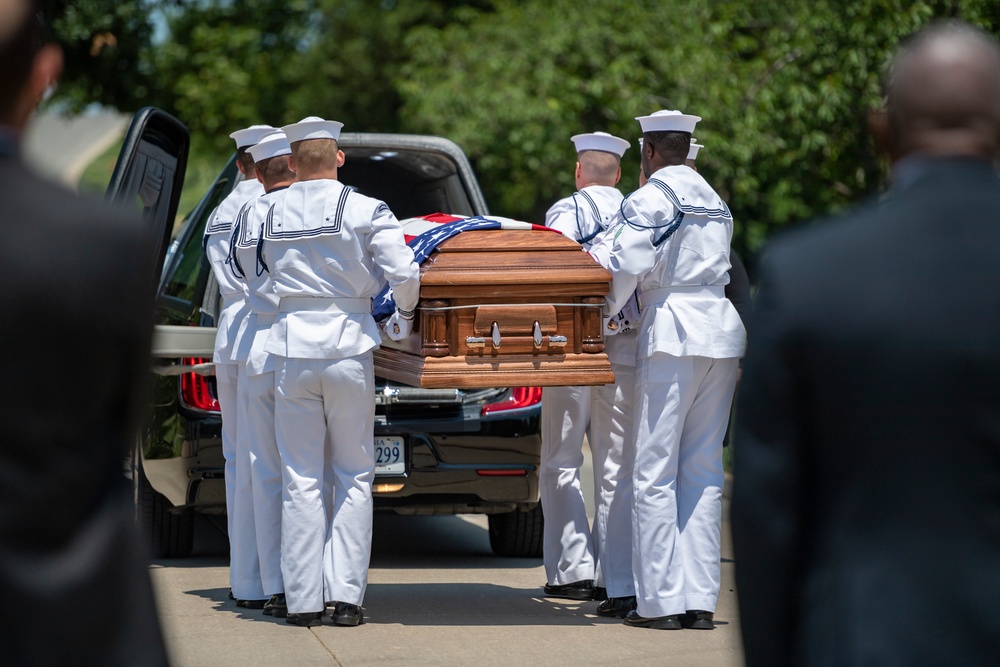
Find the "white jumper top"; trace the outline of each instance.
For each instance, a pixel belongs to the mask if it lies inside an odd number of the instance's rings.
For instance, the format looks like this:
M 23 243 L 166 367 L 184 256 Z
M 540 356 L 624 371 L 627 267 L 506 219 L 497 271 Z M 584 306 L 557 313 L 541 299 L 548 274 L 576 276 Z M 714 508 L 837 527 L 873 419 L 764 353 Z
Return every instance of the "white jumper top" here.
M 615 220 L 591 251 L 596 260 L 611 271 L 613 278 L 607 313 L 616 314 L 635 291 L 641 310 L 637 358 L 645 358 L 657 352 L 680 356 L 701 356 L 713 358 L 741 357 L 745 349 L 745 330 L 737 312 L 724 293 L 730 266 L 729 256 L 733 222 L 728 206 L 697 172 L 683 165 L 666 167 L 656 172 L 647 184 L 626 198 Z
M 283 357 L 318 359 L 337 359 L 361 354 L 378 346 L 381 339 L 380 331 L 371 315 L 371 298 L 377 295 L 386 281 L 391 285 L 398 309 L 414 311 L 419 297 L 419 270 L 411 249 L 406 245 L 401 225 L 386 204 L 353 191 L 336 180 L 321 179 L 294 183 L 288 188 L 265 220 L 261 230 L 260 256 L 271 277 L 274 293 L 280 298 L 278 315 L 270 331 L 264 350 Z
M 247 326 L 240 337 L 237 356 L 246 361 L 253 375 L 273 371 L 273 357 L 262 349 L 267 336 L 256 332 L 263 327 L 269 329 L 278 312 L 279 298 L 274 292 L 270 275 L 258 260 L 258 247 L 261 229 L 278 203 L 284 196 L 287 186 L 264 194 L 255 200 L 248 201 L 241 210 L 235 223 L 229 268 L 247 286 L 247 301 L 250 312 Z
M 221 293 L 223 305 L 216 324 L 218 328 L 213 359 L 216 363 L 237 363 L 237 345 L 240 329 L 244 326 L 248 308 L 246 302 L 246 285 L 234 275 L 227 264 L 234 221 L 244 203 L 263 194 L 263 186 L 255 178 L 237 183 L 231 192 L 210 215 L 205 229 L 204 250 Z
M 545 225 L 580 243 L 585 249 L 589 249 L 594 238 L 606 229 L 619 210 L 624 195 L 615 187 L 597 185 L 586 186 L 570 196 L 558 201 L 550 207 L 546 214 Z

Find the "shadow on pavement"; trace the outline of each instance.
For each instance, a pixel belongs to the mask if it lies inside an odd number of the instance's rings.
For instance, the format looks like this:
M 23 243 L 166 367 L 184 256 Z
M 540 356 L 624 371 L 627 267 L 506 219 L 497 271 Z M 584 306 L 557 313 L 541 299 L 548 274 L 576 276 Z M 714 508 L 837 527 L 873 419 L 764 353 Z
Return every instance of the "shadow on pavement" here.
M 464 569 L 487 568 L 534 568 L 541 564 L 541 558 L 501 558 L 494 555 L 489 544 L 488 530 L 458 516 L 404 516 L 390 513 L 375 514 L 371 567 L 402 568 Z
M 541 558 L 501 558 L 494 555 L 490 547 L 488 532 L 485 528 L 458 516 L 408 516 L 379 512 L 374 515 L 373 547 L 370 564 L 371 568 L 425 569 L 534 568 L 541 564 Z M 192 568 L 227 565 L 229 555 L 225 516 L 196 515 L 194 545 L 191 557 L 179 559 L 155 559 L 152 564 L 179 568 Z
M 622 620 L 603 618 L 596 615 L 596 602 L 561 600 L 541 597 L 533 592 L 490 583 L 407 583 L 403 584 L 370 584 L 367 590 L 364 609 L 367 625 L 435 626 L 512 626 L 531 625 L 582 626 L 620 624 Z M 184 591 L 186 595 L 197 596 L 212 602 L 215 610 L 237 619 L 286 625 L 285 619 L 264 615 L 261 610 L 250 610 L 236 606 L 235 601 L 228 599 L 228 590 L 223 588 Z

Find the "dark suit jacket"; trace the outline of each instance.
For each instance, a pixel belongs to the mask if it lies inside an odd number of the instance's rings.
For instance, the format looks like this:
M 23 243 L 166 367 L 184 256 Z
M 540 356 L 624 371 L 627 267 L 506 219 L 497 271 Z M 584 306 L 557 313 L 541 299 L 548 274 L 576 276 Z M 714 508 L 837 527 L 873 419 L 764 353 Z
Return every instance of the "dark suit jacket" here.
M 840 220 L 802 231 L 774 244 L 764 264 L 737 411 L 732 520 L 741 621 L 748 665 L 994 665 L 1000 663 L 1000 288 L 1000 181 L 986 162 L 939 161 L 909 188 Z
M 148 373 L 153 294 L 150 241 L 138 217 L 80 197 L 30 175 L 16 158 L 0 155 L 0 351 L 0 405 L 4 415 L 0 452 L 0 586 L 5 602 L 0 611 L 0 655 L 11 665 L 158 665 L 166 663 L 143 547 L 138 541 L 122 463 L 134 438 Z
M 731 267 L 729 271 L 729 281 L 725 287 L 725 294 L 736 309 L 745 327 L 749 327 L 750 314 L 752 309 L 752 303 L 750 293 L 750 281 L 745 266 L 737 253 L 731 249 L 730 254 Z

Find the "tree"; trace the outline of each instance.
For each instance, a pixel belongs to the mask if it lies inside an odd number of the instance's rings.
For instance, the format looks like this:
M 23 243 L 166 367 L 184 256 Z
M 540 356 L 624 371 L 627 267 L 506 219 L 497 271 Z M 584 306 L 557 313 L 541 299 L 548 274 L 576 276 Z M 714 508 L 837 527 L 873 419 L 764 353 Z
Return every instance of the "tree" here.
M 408 34 L 417 27 L 443 28 L 470 8 L 490 8 L 489 0 L 382 0 L 378 3 L 367 0 L 321 0 L 316 3 L 309 30 L 309 43 L 295 67 L 298 75 L 287 91 L 289 108 L 294 109 L 294 120 L 315 114 L 340 120 L 352 131 L 398 132 L 404 124 L 400 114 L 401 97 L 396 85 L 398 74 L 410 57 L 404 46 Z
M 865 113 L 880 101 L 879 72 L 900 38 L 936 17 L 961 17 L 1000 32 L 1000 5 L 993 0 L 788 0 L 784 2 L 677 0 L 591 1 L 583 12 L 578 2 L 505 0 L 173 0 L 49 0 L 62 11 L 54 26 L 68 52 L 68 69 L 58 96 L 76 108 L 94 100 L 130 111 L 150 103 L 172 112 L 192 128 L 195 161 L 203 154 L 216 161 L 231 150 L 228 132 L 253 123 L 285 124 L 311 114 L 342 120 L 349 130 L 426 132 L 451 137 L 467 150 L 477 168 L 487 199 L 497 213 L 539 221 L 548 206 L 573 188 L 573 133 L 604 130 L 633 141 L 640 133 L 634 117 L 662 108 L 677 108 L 704 117 L 695 134 L 704 145 L 698 167 L 729 203 L 736 218 L 735 246 L 753 255 L 773 231 L 844 206 L 878 189 L 886 174 L 868 138 Z M 153 45 L 148 13 L 153 8 L 168 16 L 169 36 Z M 639 153 L 637 143 L 623 158 L 623 190 L 636 183 Z
M 246 0 L 240 3 L 186 3 L 168 12 L 169 37 L 156 49 L 152 59 L 158 76 L 165 83 L 156 105 L 174 114 L 191 127 L 195 152 L 227 154 L 233 149 L 228 134 L 236 129 L 262 123 L 279 125 L 293 120 L 288 100 L 296 85 L 301 85 L 298 75 L 299 65 L 309 45 L 310 25 L 316 12 L 315 3 L 310 0 Z
M 881 103 L 880 74 L 900 39 L 935 18 L 961 16 L 997 32 L 997 9 L 987 2 L 903 2 L 896 0 L 869 0 L 852 2 L 791 0 L 784 3 L 721 3 L 703 19 L 711 27 L 705 49 L 689 62 L 694 80 L 705 83 L 689 91 L 684 101 L 696 109 L 705 109 L 710 121 L 697 131 L 711 148 L 703 152 L 703 167 L 732 207 L 738 223 L 736 245 L 756 252 L 771 232 L 791 224 L 836 210 L 875 192 L 884 183 L 886 170 L 875 154 L 866 126 L 867 112 Z
M 40 0 L 39 5 L 49 19 L 52 34 L 64 50 L 64 71 L 58 92 L 58 100 L 73 112 L 95 102 L 122 109 L 137 109 L 154 92 L 156 79 L 148 60 L 153 31 L 149 16 L 157 0 Z
M 661 27 L 647 19 L 662 3 L 643 1 L 627 3 L 592 3 L 584 12 L 567 0 L 545 3 L 498 2 L 494 11 L 467 12 L 445 28 L 423 28 L 413 31 L 406 45 L 411 56 L 397 83 L 404 99 L 404 125 L 408 130 L 449 135 L 467 150 L 476 165 L 487 197 L 500 213 L 538 220 L 551 202 L 573 187 L 572 169 L 575 156 L 569 137 L 578 132 L 604 130 L 628 138 L 639 136 L 633 116 L 653 110 L 666 103 L 655 93 L 671 89 L 674 76 L 668 62 L 656 62 L 657 51 L 649 48 L 662 34 Z M 624 156 L 625 188 L 636 182 L 638 152 L 635 146 Z
M 599 128 L 629 139 L 640 132 L 633 118 L 661 108 L 676 108 L 703 116 L 695 134 L 707 147 L 699 157 L 700 169 L 729 202 L 737 222 L 735 244 L 742 251 L 757 252 L 772 231 L 845 205 L 877 189 L 883 169 L 875 157 L 865 126 L 866 111 L 879 102 L 879 71 L 899 39 L 935 17 L 957 16 L 976 21 L 996 33 L 1000 25 L 997 6 L 987 0 L 920 1 L 882 0 L 791 0 L 779 4 L 746 0 L 718 4 L 687 0 L 623 3 L 595 0 L 584 13 L 568 0 L 543 4 L 497 1 L 495 11 L 471 13 L 450 26 L 415 30 L 407 45 L 411 56 L 398 82 L 407 126 L 417 131 L 445 133 L 461 142 L 474 158 L 491 204 L 505 214 L 539 219 L 546 206 L 572 188 L 570 135 Z M 625 189 L 633 182 L 638 150 L 624 155 Z M 441 45 L 447 45 L 447 66 L 442 66 Z

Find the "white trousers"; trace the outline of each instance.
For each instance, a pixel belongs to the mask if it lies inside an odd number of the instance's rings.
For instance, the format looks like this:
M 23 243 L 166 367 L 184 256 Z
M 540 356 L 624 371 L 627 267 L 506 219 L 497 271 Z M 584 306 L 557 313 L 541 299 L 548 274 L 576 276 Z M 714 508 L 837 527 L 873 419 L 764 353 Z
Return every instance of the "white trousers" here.
M 543 561 L 548 584 L 561 585 L 595 578 L 595 560 L 590 527 L 580 483 L 580 469 L 584 462 L 582 446 L 590 421 L 591 387 L 582 387 L 544 387 L 542 396 L 541 425 L 542 442 L 539 479 L 540 495 L 544 516 L 543 543 Z
M 340 601 L 361 605 L 367 584 L 371 548 L 372 518 L 371 484 L 374 477 L 374 376 L 371 352 L 339 360 L 306 359 L 275 357 L 275 434 L 283 468 L 281 568 L 289 613 L 321 612 L 328 602 Z
M 230 545 L 230 586 L 236 599 L 263 599 L 264 595 L 261 584 L 254 524 L 252 491 L 249 467 L 249 453 L 245 443 L 240 438 L 239 423 L 243 399 L 239 391 L 242 373 L 242 363 L 215 363 L 217 393 L 222 413 L 222 443 L 225 462 L 225 476 L 227 507 L 227 520 Z
M 615 383 L 591 388 L 592 402 L 589 433 L 595 478 L 595 513 L 592 540 L 596 562 L 595 585 L 605 587 L 609 597 L 627 597 L 635 594 L 632 566 L 632 468 L 631 461 L 634 457 L 634 442 L 632 430 L 632 399 L 634 387 L 634 367 L 614 364 Z
M 660 353 L 638 360 L 635 382 L 635 426 L 636 448 L 633 473 L 634 500 L 633 523 L 633 565 L 639 615 L 654 618 L 694 610 L 715 611 L 720 585 L 721 500 L 723 479 L 722 446 L 737 376 L 738 359 L 687 358 Z
M 252 484 L 252 503 L 260 576 L 265 598 L 284 591 L 280 565 L 281 529 L 282 468 L 275 435 L 274 418 L 274 372 L 253 374 L 245 367 L 241 378 L 244 400 L 240 423 L 240 432 L 247 442 L 249 453 L 249 471 Z

